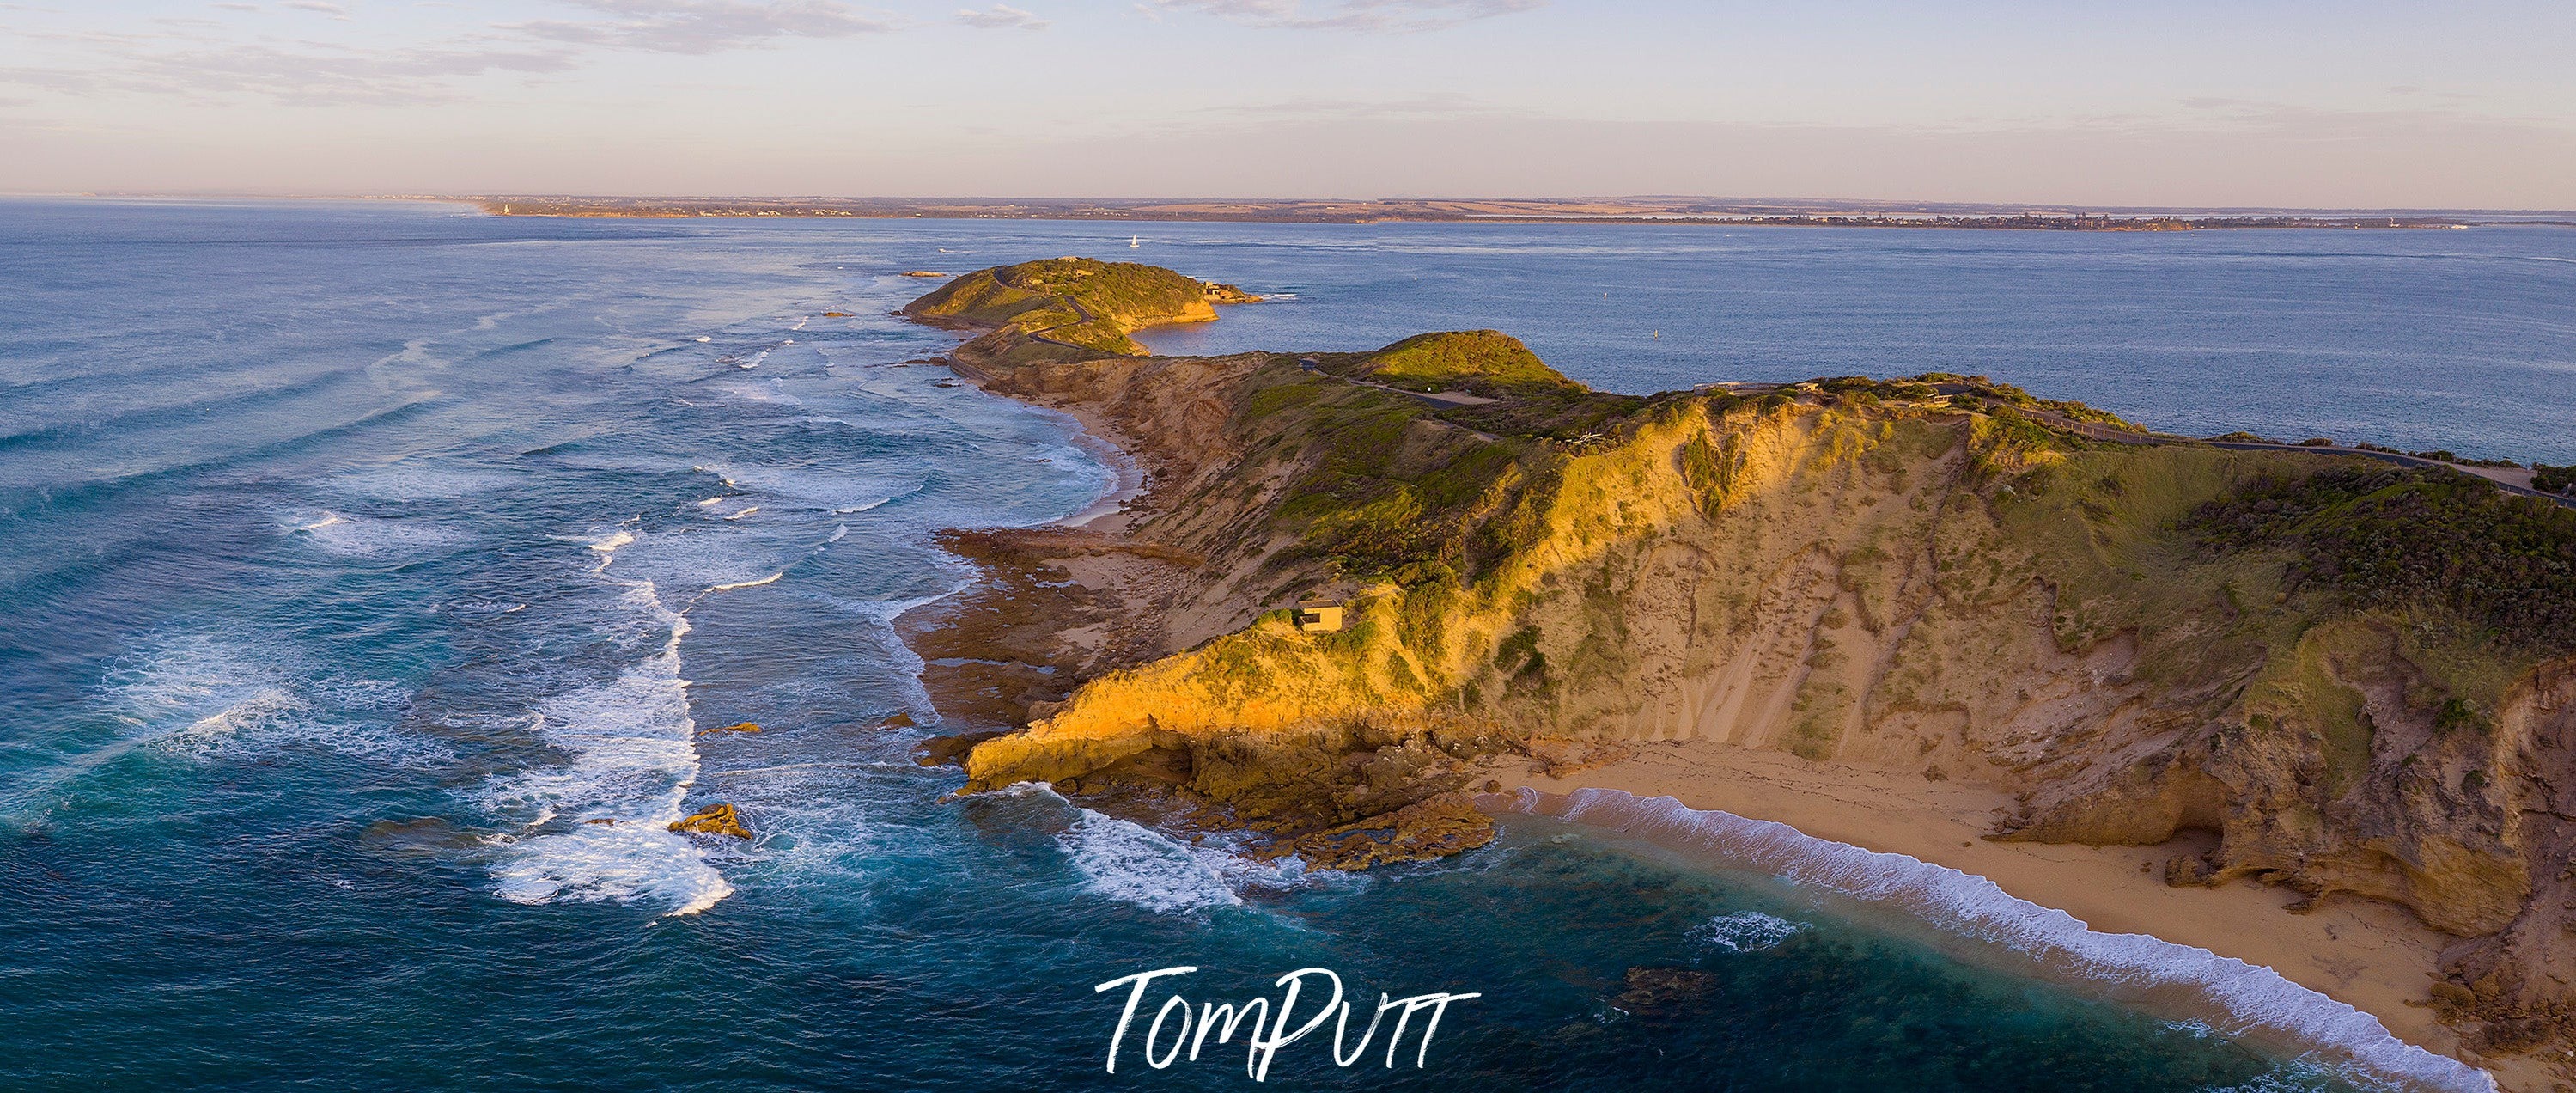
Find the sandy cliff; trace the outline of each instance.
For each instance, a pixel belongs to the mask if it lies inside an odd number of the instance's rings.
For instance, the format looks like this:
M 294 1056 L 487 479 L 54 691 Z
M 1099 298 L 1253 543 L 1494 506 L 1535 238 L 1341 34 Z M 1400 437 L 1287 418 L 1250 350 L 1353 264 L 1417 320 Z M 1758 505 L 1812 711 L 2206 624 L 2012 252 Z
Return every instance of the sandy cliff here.
M 1015 572 L 1089 567 L 1095 579 L 1012 584 L 1010 611 L 1073 635 L 1040 671 L 986 687 L 1009 731 L 960 746 L 972 789 L 1036 779 L 1104 792 L 1144 786 L 1277 833 L 1279 849 L 1352 865 L 1479 842 L 1456 800 L 1497 756 L 1566 768 L 1635 740 L 1712 740 L 1992 787 L 2015 802 L 1993 839 L 2173 847 L 2164 872 L 2178 886 L 2250 876 L 2308 897 L 2389 900 L 2457 939 L 2431 1002 L 2485 1052 L 2567 1044 L 2571 843 L 2576 833 L 2576 515 L 2424 473 L 2301 454 L 2088 440 L 2065 407 L 1959 377 L 1821 383 L 1750 399 L 1724 394 L 1601 396 L 1528 367 L 1479 333 L 1458 352 L 1506 354 L 1505 367 L 1462 360 L 1405 380 L 1475 393 L 1473 403 L 1426 402 L 1378 385 L 1384 356 L 1081 359 L 1008 326 L 959 353 L 989 389 L 1076 411 L 1138 454 L 1153 487 L 1123 528 L 1036 534 L 995 550 Z M 1348 598 L 1353 624 L 1337 634 L 1300 633 L 1280 608 L 1317 589 Z

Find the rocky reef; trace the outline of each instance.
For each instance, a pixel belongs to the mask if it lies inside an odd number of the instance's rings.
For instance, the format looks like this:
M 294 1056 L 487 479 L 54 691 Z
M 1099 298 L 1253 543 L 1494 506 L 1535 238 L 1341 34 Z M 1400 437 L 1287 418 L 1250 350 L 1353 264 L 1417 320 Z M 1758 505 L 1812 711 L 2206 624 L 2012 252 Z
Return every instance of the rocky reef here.
M 668 825 L 669 830 L 676 832 L 714 835 L 748 839 L 753 837 L 752 832 L 743 824 L 736 808 L 730 804 L 720 803 L 705 807 L 680 820 L 674 821 Z
M 976 790 L 1036 779 L 1086 790 L 1144 786 L 1273 835 L 1272 850 L 1348 868 L 1457 851 L 1491 838 L 1458 793 L 1498 760 L 1574 768 L 1629 741 L 1702 738 L 1989 784 L 2020 802 L 1991 838 L 2175 847 L 2167 879 L 2188 886 L 2249 876 L 2317 899 L 2385 899 L 2458 938 L 2433 1003 L 2486 1052 L 2570 1044 L 2576 941 L 2576 513 L 2445 471 L 2389 468 L 2343 455 L 2226 449 L 2147 433 L 2106 414 L 1971 377 L 1839 378 L 1762 390 L 1627 396 L 1585 391 L 1494 331 L 1424 336 L 1366 354 L 1146 358 L 1124 334 L 1150 322 L 1203 319 L 1199 281 L 1086 275 L 1038 262 L 966 276 L 907 310 L 984 329 L 956 358 L 987 389 L 1076 412 L 1143 463 L 1152 487 L 1117 530 L 1020 537 L 972 556 L 1006 560 L 1009 601 L 969 599 L 950 619 L 983 613 L 988 638 L 1024 619 L 1068 640 L 999 657 L 1029 672 L 948 687 L 995 696 L 985 734 L 951 748 Z M 1346 601 L 1350 624 L 1334 634 L 1299 631 L 1285 609 L 1308 593 Z

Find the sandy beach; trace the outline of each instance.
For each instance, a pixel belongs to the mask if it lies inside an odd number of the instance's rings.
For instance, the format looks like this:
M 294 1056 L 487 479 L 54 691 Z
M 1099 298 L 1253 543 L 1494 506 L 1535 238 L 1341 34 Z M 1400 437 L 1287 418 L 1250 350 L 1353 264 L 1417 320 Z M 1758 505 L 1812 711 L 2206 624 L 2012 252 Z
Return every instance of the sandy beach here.
M 2006 795 L 1968 784 L 1927 781 L 1917 773 L 1807 761 L 1790 755 L 1707 741 L 1636 743 L 1631 757 L 1557 779 L 1533 772 L 1502 778 L 1506 786 L 1558 794 L 1589 787 L 1676 798 L 1687 807 L 1788 824 L 1807 834 L 1880 852 L 1897 853 L 1988 878 L 2014 897 L 2066 911 L 2100 932 L 2144 934 L 2272 968 L 2288 980 L 2368 1012 L 2409 1043 L 2491 1068 L 2504 1090 L 2550 1090 L 2548 1077 L 2528 1059 L 2485 1059 L 2463 1053 L 2457 1036 L 2423 1005 L 2442 947 L 2456 940 L 2425 926 L 2403 908 L 2361 899 L 2331 899 L 2308 913 L 2289 913 L 2297 893 L 2240 880 L 2217 888 L 2173 887 L 2163 882 L 2165 861 L 2199 846 L 2103 847 L 1986 841 L 1987 820 L 2013 803 Z

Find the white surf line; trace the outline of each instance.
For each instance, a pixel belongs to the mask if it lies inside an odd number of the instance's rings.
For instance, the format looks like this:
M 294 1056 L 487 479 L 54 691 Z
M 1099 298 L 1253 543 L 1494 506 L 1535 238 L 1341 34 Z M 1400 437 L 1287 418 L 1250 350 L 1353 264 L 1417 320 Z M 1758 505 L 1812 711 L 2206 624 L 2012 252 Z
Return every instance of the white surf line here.
M 615 553 L 618 549 L 636 541 L 632 530 L 622 528 L 607 537 L 584 541 L 586 548 L 598 555 L 597 562 L 589 572 L 598 573 L 603 571 L 613 562 Z
M 704 775 L 711 779 L 794 773 L 817 770 L 879 770 L 910 772 L 924 770 L 917 763 L 884 761 L 817 761 L 754 767 L 710 769 Z
M 709 587 L 708 592 L 722 592 L 767 585 L 781 580 L 785 575 L 785 570 L 761 578 L 738 582 L 717 584 Z
M 1714 853 L 1798 884 L 1868 904 L 1899 909 L 1942 930 L 2010 948 L 2057 972 L 2143 991 L 2159 988 L 2189 991 L 2226 1018 L 2225 1033 L 2313 1047 L 2318 1060 L 2354 1076 L 2396 1086 L 2468 1093 L 2495 1093 L 2494 1079 L 2484 1071 L 2399 1040 L 2373 1015 L 2297 984 L 2270 969 L 2143 934 L 2101 934 L 2067 913 L 2013 897 L 1988 879 L 1899 854 L 1877 852 L 1804 834 L 1785 824 L 1687 808 L 1673 797 L 1643 798 L 1618 790 L 1582 789 L 1558 797 L 1525 787 L 1508 794 L 1484 794 L 1479 803 L 1635 834 L 1656 842 Z

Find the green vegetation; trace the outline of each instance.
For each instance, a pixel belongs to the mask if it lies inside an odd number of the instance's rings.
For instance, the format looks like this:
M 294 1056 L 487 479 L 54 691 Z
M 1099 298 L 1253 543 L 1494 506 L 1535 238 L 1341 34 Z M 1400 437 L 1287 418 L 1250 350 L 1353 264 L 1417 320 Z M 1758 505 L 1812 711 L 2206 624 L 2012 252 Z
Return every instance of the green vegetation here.
M 1580 392 L 1587 389 L 1548 366 L 1518 339 L 1494 330 L 1425 333 L 1404 339 L 1363 358 L 1358 371 L 1377 380 L 1404 387 L 1461 385 L 1479 389 L 1560 388 Z
M 1955 406 L 1968 403 L 1998 404 L 2037 411 L 2074 421 L 2103 425 L 2124 431 L 2142 433 L 2146 430 L 2113 414 L 2076 401 L 2037 398 L 2017 386 L 1995 382 L 1982 375 L 1965 376 L 1938 372 L 1921 374 L 1909 379 L 1882 381 L 1859 380 L 1874 385 L 1868 389 L 1882 397 L 1921 397 L 1910 393 L 1926 388 L 1949 397 Z M 1832 384 L 1849 383 L 1849 379 L 1814 381 L 1830 390 Z
M 1159 323 L 1213 318 L 1205 285 L 1168 269 L 1134 263 L 1114 263 L 1078 258 L 1036 260 L 967 274 L 907 306 L 903 313 L 919 318 L 948 320 L 988 327 L 1045 345 L 1109 355 L 1142 355 L 1146 350 L 1127 336 L 1135 329 Z
M 1269 365 L 1247 385 L 1235 425 L 1242 435 L 1288 469 L 1288 500 L 1276 513 L 1273 524 L 1302 544 L 1297 556 L 1324 556 L 1336 572 L 1353 577 L 1390 579 L 1407 586 L 1457 579 L 1474 572 L 1505 548 L 1492 529 L 1533 486 L 1552 481 L 1563 458 L 1531 434 L 1484 434 L 1442 422 L 1446 412 L 1396 392 L 1313 379 L 1281 359 Z
M 1418 334 L 1371 353 L 1312 355 L 1322 373 L 1343 378 L 1383 383 L 1406 391 L 1466 393 L 1484 401 L 1461 405 L 1445 404 L 1430 411 L 1437 418 L 1481 433 L 1542 439 L 1569 448 L 1596 442 L 1652 399 L 1593 391 L 1553 370 L 1516 338 L 1491 330 Z
M 1559 487 L 1566 457 L 1614 448 L 1643 426 L 1682 414 L 1774 413 L 1797 402 L 1857 408 L 1899 404 L 1972 413 L 1973 463 L 1984 481 L 1999 480 L 2102 445 L 2063 428 L 2069 419 L 2136 428 L 2081 404 L 2042 400 L 1983 378 L 1936 374 L 1900 379 L 1829 377 L 1750 399 L 1726 393 L 1673 392 L 1648 398 L 1591 391 L 1556 374 L 1516 339 L 1484 330 L 1417 336 L 1372 353 L 1312 355 L 1313 371 L 1291 370 L 1279 355 L 1245 385 L 1236 427 L 1251 446 L 1316 455 L 1293 475 L 1288 502 L 1275 513 L 1276 528 L 1302 545 L 1289 559 L 1321 557 L 1342 577 L 1391 580 L 1401 586 L 1477 581 L 1494 562 L 1537 539 L 1546 499 Z M 1734 455 L 1699 437 L 1681 452 L 1683 474 L 1713 516 L 1728 497 Z M 1910 458 L 1935 458 L 1953 442 L 1945 430 L 1900 427 L 1866 456 L 1882 472 L 1902 474 Z M 1387 378 L 1392 374 L 1431 388 L 1474 391 L 1490 401 L 1458 406 L 1327 379 Z
M 2393 454 L 2400 454 L 2429 460 L 2483 468 L 2520 468 L 2521 464 L 2515 460 L 2466 457 L 2461 456 L 2447 449 L 2425 450 L 2404 450 L 2363 441 L 2354 446 L 2360 450 Z
M 2502 493 L 2483 480 L 2436 469 L 2333 467 L 2296 480 L 2259 479 L 2229 498 L 2204 504 L 2187 521 L 2205 547 L 2220 550 L 2284 546 L 2303 556 L 2292 582 L 2313 581 L 2333 588 L 2361 605 L 2379 607 L 2437 606 L 2487 628 L 2508 644 L 2554 652 L 2576 649 L 2576 510 Z
M 2534 473 L 2531 487 L 2542 492 L 2576 495 L 2576 465 L 2564 466 L 2552 466 L 2535 462 L 2532 466 Z

